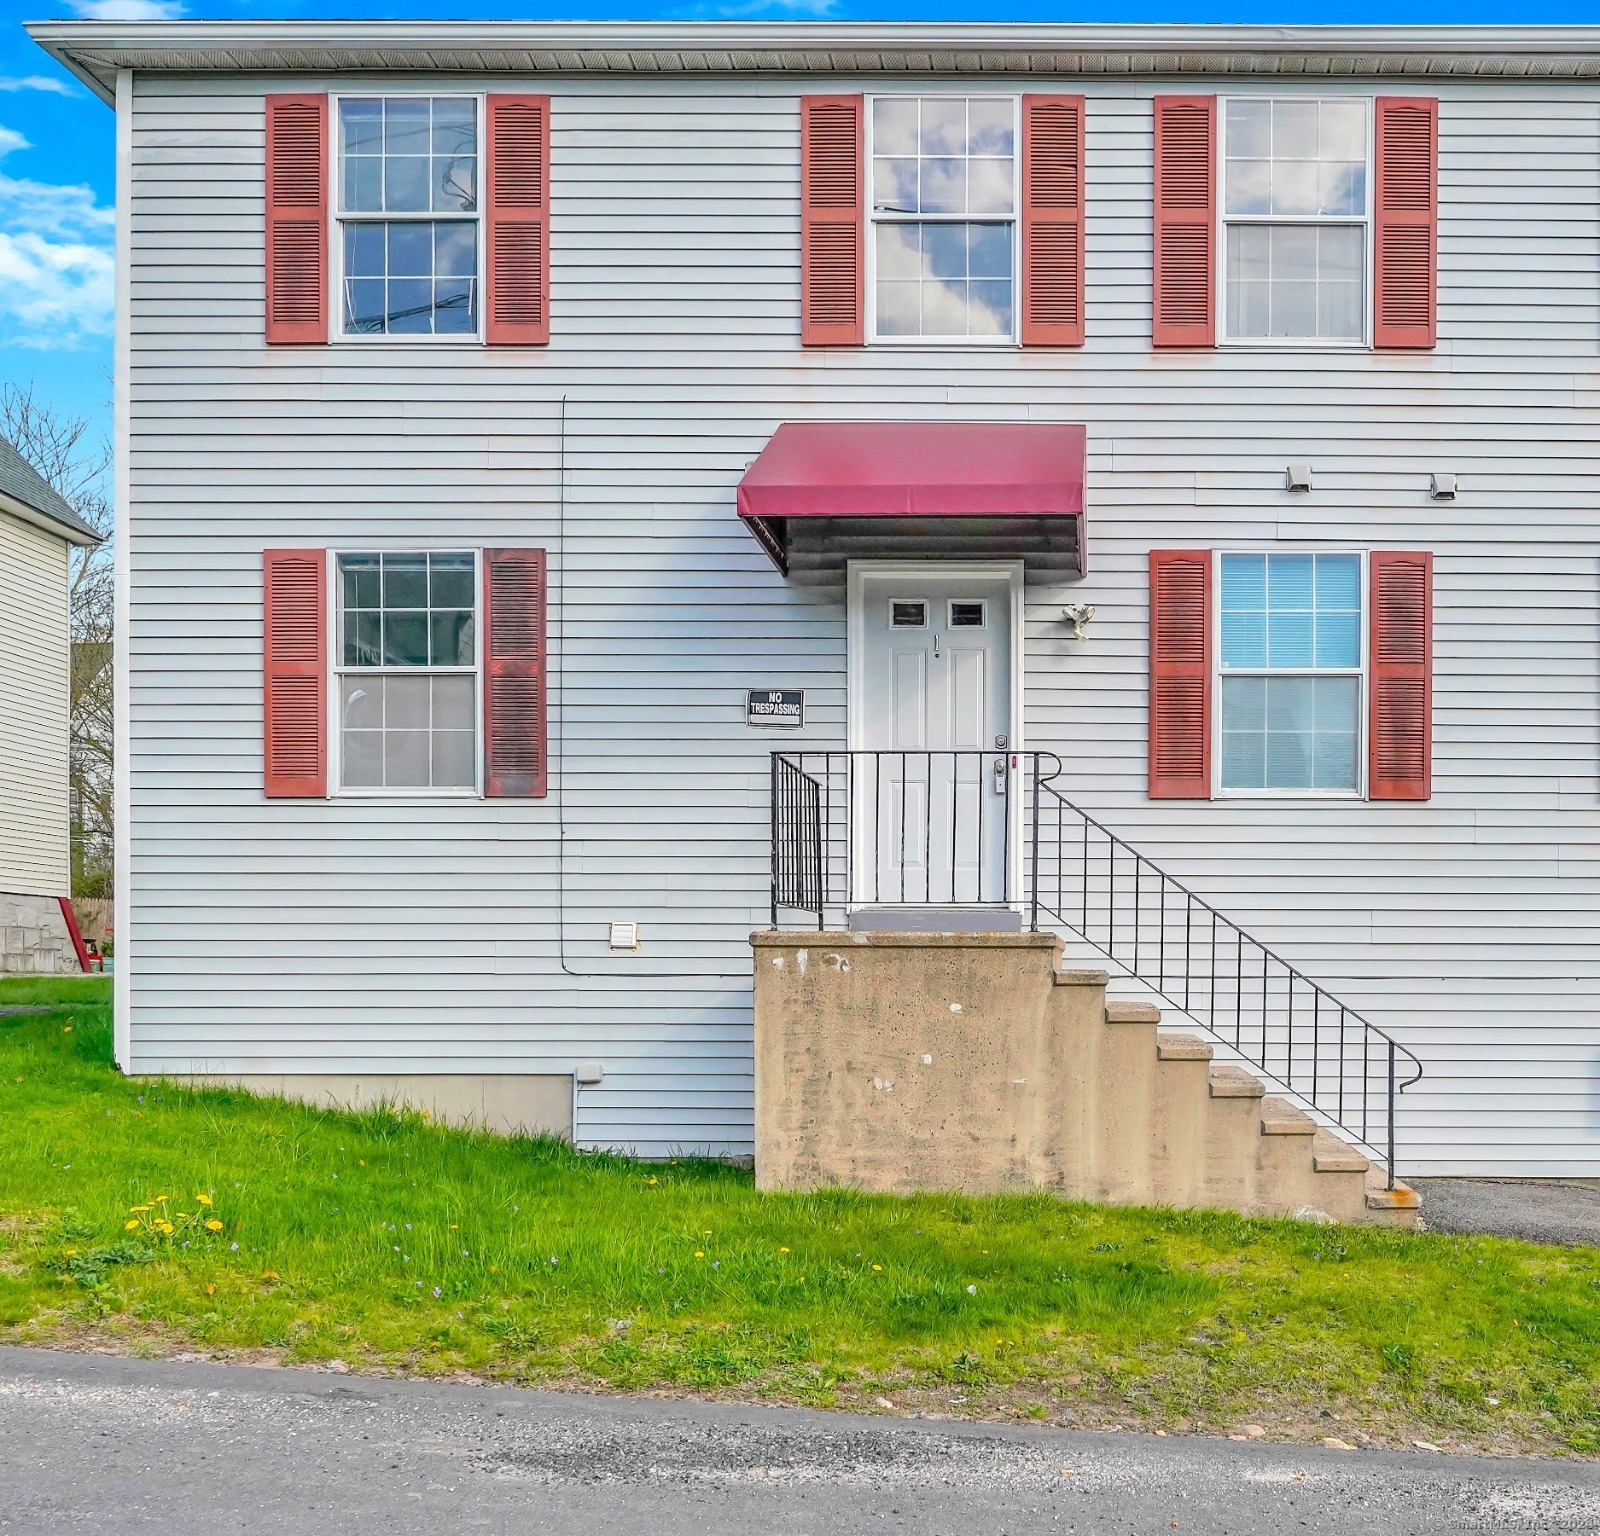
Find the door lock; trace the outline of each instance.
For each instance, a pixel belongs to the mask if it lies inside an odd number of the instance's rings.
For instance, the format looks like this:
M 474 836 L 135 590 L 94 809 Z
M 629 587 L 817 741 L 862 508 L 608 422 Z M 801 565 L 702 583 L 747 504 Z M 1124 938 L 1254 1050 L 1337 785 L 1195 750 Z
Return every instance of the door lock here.
M 1004 796 L 1007 790 L 1007 759 L 1003 756 L 997 756 L 994 761 L 992 766 L 994 781 L 994 793 Z

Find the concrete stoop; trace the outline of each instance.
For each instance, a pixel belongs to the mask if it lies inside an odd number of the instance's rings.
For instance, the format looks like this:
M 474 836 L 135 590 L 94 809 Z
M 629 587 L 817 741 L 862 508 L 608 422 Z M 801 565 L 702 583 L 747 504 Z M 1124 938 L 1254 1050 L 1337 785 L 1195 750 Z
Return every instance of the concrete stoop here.
M 1042 934 L 782 933 L 755 933 L 757 1183 L 765 1189 L 850 1185 L 872 1191 L 1049 1189 L 1064 1196 L 1108 1203 L 1200 1207 L 1348 1222 L 1414 1226 L 1421 1202 L 1403 1183 L 1392 1191 L 1363 1154 L 1237 1066 L 1214 1063 L 1211 1043 L 1196 1035 L 1161 1030 L 1161 1011 L 1147 1004 L 1107 999 L 1105 971 L 1059 969 L 1061 941 Z

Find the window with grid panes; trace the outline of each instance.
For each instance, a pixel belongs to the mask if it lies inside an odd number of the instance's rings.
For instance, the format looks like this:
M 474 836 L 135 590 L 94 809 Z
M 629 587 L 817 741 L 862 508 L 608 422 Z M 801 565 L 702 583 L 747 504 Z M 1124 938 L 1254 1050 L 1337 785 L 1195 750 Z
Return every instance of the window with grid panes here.
M 478 784 L 477 719 L 478 715 L 476 557 L 472 552 L 339 554 L 337 652 L 340 783 L 345 789 L 473 790 Z
M 342 281 L 340 324 L 344 335 L 476 336 L 480 321 L 479 103 L 473 97 L 343 97 L 338 100 L 338 195 Z
M 1235 98 L 1224 101 L 1222 185 L 1224 334 L 1230 340 L 1307 340 L 1356 343 L 1366 340 L 1369 102 L 1358 99 L 1326 100 Z
M 1363 650 L 1362 558 L 1354 553 L 1225 553 L 1220 556 L 1221 786 L 1224 790 L 1279 790 L 1353 793 L 1359 789 Z
M 891 96 L 871 100 L 870 189 L 874 331 L 878 339 L 917 338 L 1006 340 L 1015 335 L 1016 173 L 1016 98 Z

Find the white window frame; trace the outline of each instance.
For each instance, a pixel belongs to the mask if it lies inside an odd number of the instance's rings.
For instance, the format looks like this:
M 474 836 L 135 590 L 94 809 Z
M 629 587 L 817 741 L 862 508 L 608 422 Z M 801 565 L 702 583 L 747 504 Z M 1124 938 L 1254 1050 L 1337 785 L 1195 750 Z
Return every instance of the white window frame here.
M 1281 89 L 1221 96 L 1218 100 L 1218 122 L 1215 137 L 1217 230 L 1214 326 L 1219 345 L 1226 347 L 1313 350 L 1353 351 L 1372 350 L 1374 301 L 1375 113 L 1374 97 L 1363 94 L 1320 91 L 1310 96 L 1286 95 Z M 1226 126 L 1229 102 L 1262 100 L 1360 101 L 1366 109 L 1366 152 L 1365 207 L 1361 216 L 1289 215 L 1230 215 L 1226 212 L 1227 184 Z M 1364 231 L 1363 327 L 1361 338 L 1287 337 L 1230 337 L 1227 328 L 1227 238 L 1229 224 L 1337 226 L 1360 226 Z
M 486 755 L 484 708 L 484 643 L 483 548 L 458 543 L 407 544 L 388 547 L 366 543 L 328 549 L 329 637 L 327 646 L 329 798 L 401 800 L 421 798 L 429 800 L 467 800 L 484 798 Z M 474 658 L 472 667 L 348 666 L 343 663 L 343 591 L 338 562 L 344 555 L 426 554 L 469 553 L 473 556 Z M 346 786 L 343 780 L 342 679 L 349 676 L 473 675 L 474 679 L 475 780 L 472 786 Z
M 1213 551 L 1212 568 L 1211 722 L 1212 794 L 1217 799 L 1320 801 L 1364 801 L 1367 797 L 1367 768 L 1369 755 L 1370 615 L 1369 550 L 1345 547 L 1288 549 L 1280 545 L 1252 545 Z M 1222 654 L 1222 569 L 1225 556 L 1259 554 L 1270 556 L 1288 553 L 1319 555 L 1354 555 L 1358 562 L 1357 582 L 1360 596 L 1359 665 L 1354 668 L 1224 668 Z M 1358 679 L 1356 710 L 1356 784 L 1354 789 L 1329 789 L 1278 787 L 1223 787 L 1223 678 L 1255 677 L 1354 676 Z
M 926 347 L 969 346 L 1010 349 L 1020 348 L 1022 209 L 1022 130 L 1020 94 L 1005 92 L 979 91 L 912 91 L 867 94 L 864 105 L 864 272 L 867 340 L 870 345 Z M 1012 254 L 1012 330 L 1010 336 L 933 336 L 879 335 L 877 328 L 877 287 L 875 226 L 879 223 L 990 223 L 1006 221 L 992 217 L 934 214 L 878 214 L 875 209 L 873 107 L 876 100 L 909 100 L 986 100 L 1010 102 L 1013 112 L 1013 210 L 1009 221 L 1013 229 Z
M 330 243 L 329 266 L 331 281 L 329 325 L 333 342 L 373 345 L 483 345 L 485 338 L 487 299 L 487 274 L 486 93 L 471 91 L 434 91 L 374 89 L 339 93 L 330 95 L 328 146 L 330 165 L 328 170 Z M 477 146 L 477 207 L 471 215 L 427 211 L 407 213 L 345 212 L 343 205 L 341 102 L 345 99 L 374 99 L 469 99 L 476 102 Z M 451 334 L 347 332 L 343 330 L 344 300 L 343 235 L 345 223 L 380 222 L 464 222 L 475 219 L 478 229 L 475 282 L 478 298 L 476 332 Z

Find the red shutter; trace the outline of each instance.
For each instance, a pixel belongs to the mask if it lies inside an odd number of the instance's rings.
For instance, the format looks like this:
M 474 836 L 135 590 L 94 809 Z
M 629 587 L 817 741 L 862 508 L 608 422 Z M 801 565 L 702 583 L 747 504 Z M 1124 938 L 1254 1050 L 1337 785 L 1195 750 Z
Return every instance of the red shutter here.
M 864 343 L 864 231 L 863 98 L 859 96 L 808 96 L 801 99 L 802 127 L 802 310 L 801 339 L 804 346 L 858 346 Z
M 1085 99 L 1081 96 L 1024 95 L 1022 109 L 1022 278 L 1021 339 L 1024 346 L 1077 346 L 1084 342 L 1084 161 Z
M 1432 554 L 1427 552 L 1373 551 L 1369 557 L 1371 628 L 1368 795 L 1370 799 L 1427 800 L 1431 795 L 1431 682 Z
M 1380 348 L 1432 348 L 1436 343 L 1436 273 L 1438 105 L 1437 99 L 1380 97 L 1375 102 L 1376 150 L 1375 162 L 1374 345 Z
M 1149 794 L 1152 798 L 1211 798 L 1211 684 L 1211 552 L 1206 550 L 1155 551 L 1150 554 L 1150 637 Z
M 269 549 L 264 552 L 264 789 L 268 797 L 322 797 L 326 792 L 326 680 L 327 674 L 326 553 L 319 549 Z
M 546 728 L 547 696 L 546 610 L 546 558 L 542 548 L 486 549 L 483 554 L 486 680 L 484 710 L 487 795 L 505 797 L 544 796 L 547 791 Z
M 490 94 L 486 107 L 487 340 L 490 344 L 535 345 L 549 342 L 549 174 L 550 100 L 549 96 Z
M 328 342 L 328 97 L 324 95 L 268 95 L 265 100 L 266 144 L 265 179 L 265 245 L 266 339 L 270 344 Z
M 1212 96 L 1159 96 L 1155 98 L 1153 341 L 1155 347 L 1209 347 L 1215 345 L 1216 139 L 1216 98 Z

